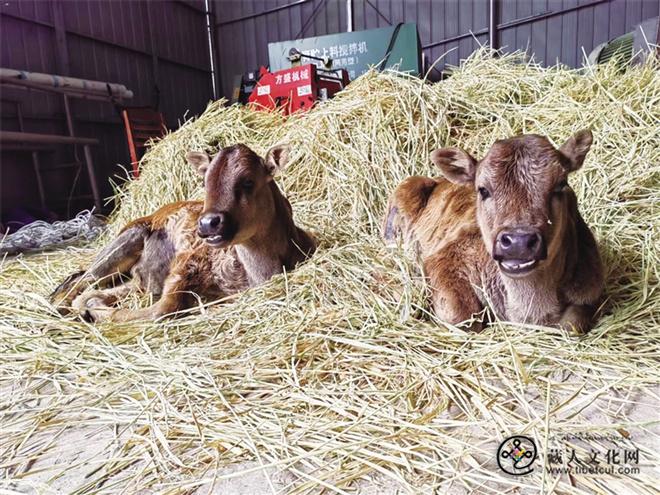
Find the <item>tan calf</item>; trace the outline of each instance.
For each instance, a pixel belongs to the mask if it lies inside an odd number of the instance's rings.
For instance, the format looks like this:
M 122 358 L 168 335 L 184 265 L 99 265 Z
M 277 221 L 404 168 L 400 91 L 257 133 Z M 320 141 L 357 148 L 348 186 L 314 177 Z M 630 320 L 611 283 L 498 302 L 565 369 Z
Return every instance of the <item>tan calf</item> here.
M 392 242 L 399 237 L 416 246 L 432 291 L 432 307 L 438 318 L 455 324 L 469 319 L 490 303 L 499 318 L 515 322 L 564 327 L 584 332 L 591 328 L 594 315 L 603 292 L 603 270 L 595 239 L 579 213 L 576 196 L 567 182 L 568 175 L 581 167 L 592 142 L 591 131 L 579 131 L 557 150 L 544 136 L 525 135 L 495 142 L 483 159 L 478 161 L 464 151 L 456 148 L 438 149 L 432 155 L 432 160 L 446 178 L 410 177 L 401 183 L 391 196 L 383 228 L 383 238 Z
M 288 150 L 283 146 L 272 147 L 264 161 L 247 147 L 240 144 L 222 149 L 212 160 L 206 153 L 189 152 L 186 159 L 205 179 L 206 200 L 180 202 L 166 205 L 150 216 L 137 219 L 126 225 L 117 238 L 102 250 L 87 271 L 72 275 L 55 290 L 51 298 L 64 312 L 72 306 L 90 320 L 128 321 L 142 319 L 153 319 L 194 306 L 197 298 L 214 299 L 230 295 L 265 282 L 284 269 L 291 270 L 315 251 L 315 243 L 312 237 L 294 224 L 290 205 L 273 180 L 273 174 L 287 164 Z M 150 307 L 133 310 L 112 307 L 118 298 L 135 288 L 148 292 L 160 299 Z M 131 280 L 125 284 L 101 290 L 90 288 L 94 284 L 99 285 L 117 280 L 119 275 L 131 273 Z

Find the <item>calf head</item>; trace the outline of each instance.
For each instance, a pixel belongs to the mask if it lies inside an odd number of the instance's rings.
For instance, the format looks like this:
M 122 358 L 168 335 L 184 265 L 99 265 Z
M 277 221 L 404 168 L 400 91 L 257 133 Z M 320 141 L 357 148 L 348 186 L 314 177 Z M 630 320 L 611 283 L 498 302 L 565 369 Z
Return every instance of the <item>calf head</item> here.
M 288 158 L 288 147 L 282 145 L 271 148 L 264 160 L 242 143 L 221 149 L 213 158 L 202 152 L 189 152 L 186 156 L 187 161 L 204 177 L 205 191 L 204 209 L 199 219 L 197 230 L 198 236 L 214 247 L 227 247 L 231 245 L 244 243 L 269 226 L 274 212 L 273 188 L 277 187 L 273 181 L 274 173 L 285 166 Z
M 470 184 L 475 188 L 477 219 L 486 248 L 504 275 L 516 278 L 523 277 L 535 271 L 547 258 L 553 259 L 562 247 L 563 234 L 576 209 L 576 197 L 567 182 L 568 175 L 581 167 L 592 142 L 592 134 L 588 129 L 577 133 L 557 149 L 544 137 L 537 135 L 524 135 L 495 142 L 483 159 L 477 160 L 463 150 L 456 148 L 443 148 L 432 153 L 432 160 L 447 179 L 455 183 Z

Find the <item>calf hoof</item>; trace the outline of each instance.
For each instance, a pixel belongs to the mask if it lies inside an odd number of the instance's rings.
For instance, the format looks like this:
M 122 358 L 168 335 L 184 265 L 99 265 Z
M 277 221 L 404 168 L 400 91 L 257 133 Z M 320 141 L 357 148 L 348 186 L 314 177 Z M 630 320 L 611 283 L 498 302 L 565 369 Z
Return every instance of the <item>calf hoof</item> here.
M 594 309 L 589 306 L 569 306 L 561 317 L 557 326 L 568 333 L 573 336 L 583 336 L 591 329 L 593 321 Z
M 55 310 L 62 316 L 67 316 L 71 314 L 72 313 L 72 309 L 70 305 L 68 306 L 65 305 L 61 303 L 56 303 L 58 304 L 54 304 Z
M 112 316 L 117 309 L 104 306 L 98 306 L 100 307 L 89 308 L 82 312 L 81 316 L 83 320 L 89 323 L 99 323 L 113 320 L 112 319 Z
M 483 330 L 485 326 L 483 322 L 479 320 L 472 320 L 471 322 L 467 321 L 465 322 L 461 325 L 466 332 L 473 333 L 481 333 Z
M 104 295 L 100 292 L 88 292 L 79 296 L 73 301 L 72 306 L 81 316 L 83 320 L 90 323 L 95 322 L 107 321 L 111 316 L 115 309 L 107 305 L 114 303 L 114 298 Z
M 95 322 L 94 318 L 92 314 L 89 310 L 87 310 L 83 312 L 81 316 L 84 321 L 89 323 L 93 323 Z
M 59 314 L 63 316 L 66 316 L 72 313 L 73 309 L 73 302 L 77 296 L 73 295 L 70 295 L 62 297 L 50 297 L 49 300 L 52 305 Z
M 588 328 L 578 323 L 572 322 L 560 322 L 558 326 L 560 329 L 566 332 L 571 336 L 576 337 L 585 336 L 588 332 Z

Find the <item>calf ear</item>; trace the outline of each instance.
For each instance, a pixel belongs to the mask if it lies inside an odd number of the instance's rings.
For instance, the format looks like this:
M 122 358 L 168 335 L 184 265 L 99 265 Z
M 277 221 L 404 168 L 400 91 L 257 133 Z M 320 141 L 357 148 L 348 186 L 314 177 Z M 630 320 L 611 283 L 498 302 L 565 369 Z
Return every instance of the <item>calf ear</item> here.
M 559 149 L 562 154 L 568 159 L 568 163 L 564 167 L 570 172 L 577 170 L 582 166 L 585 158 L 592 144 L 593 138 L 591 130 L 587 129 L 579 131 L 565 142 Z
M 454 183 L 461 184 L 466 184 L 474 181 L 476 170 L 476 160 L 468 153 L 458 148 L 442 148 L 434 151 L 431 155 L 431 160 L 441 171 L 445 178 Z
M 203 152 L 188 152 L 186 155 L 186 160 L 200 175 L 204 176 L 207 169 L 210 163 L 210 159 L 209 155 Z
M 290 152 L 290 146 L 287 144 L 280 144 L 272 147 L 267 152 L 265 160 L 265 165 L 268 172 L 271 176 L 285 168 L 289 160 Z

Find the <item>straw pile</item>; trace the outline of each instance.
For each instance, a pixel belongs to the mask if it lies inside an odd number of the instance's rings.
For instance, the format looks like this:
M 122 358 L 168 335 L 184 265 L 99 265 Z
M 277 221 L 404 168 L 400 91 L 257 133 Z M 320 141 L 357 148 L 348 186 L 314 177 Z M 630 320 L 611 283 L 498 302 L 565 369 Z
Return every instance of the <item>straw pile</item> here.
M 516 54 L 493 60 L 482 51 L 472 56 L 446 81 L 434 85 L 392 74 L 367 73 L 334 99 L 305 114 L 289 117 L 211 103 L 206 112 L 154 146 L 144 159 L 142 177 L 122 188 L 110 230 L 165 203 L 201 195 L 201 181 L 185 163 L 184 152 L 244 142 L 260 153 L 280 140 L 292 143 L 294 160 L 278 181 L 292 202 L 297 222 L 317 235 L 322 245 L 312 261 L 232 300 L 200 307 L 183 318 L 152 323 L 90 325 L 73 318 L 61 319 L 44 297 L 68 273 L 86 264 L 98 246 L 3 261 L 0 273 L 0 335 L 2 391 L 0 465 L 6 486 L 39 493 L 65 486 L 68 493 L 201 493 L 237 478 L 263 476 L 265 491 L 345 493 L 377 482 L 380 491 L 459 493 L 655 493 L 658 459 L 649 431 L 656 431 L 660 294 L 658 287 L 660 207 L 660 72 L 656 61 L 622 74 L 612 65 L 582 72 L 557 67 L 544 70 Z M 583 127 L 592 127 L 596 141 L 583 169 L 571 179 L 584 216 L 596 233 L 607 268 L 607 299 L 600 323 L 582 339 L 557 330 L 499 323 L 476 335 L 432 320 L 417 262 L 402 250 L 388 251 L 379 240 L 378 229 L 388 193 L 409 174 L 432 174 L 429 152 L 439 146 L 460 145 L 480 157 L 495 139 L 529 131 L 547 135 L 557 145 Z M 580 459 L 597 450 L 603 463 L 612 441 L 620 448 L 640 448 L 639 475 L 552 475 L 541 468 L 550 449 L 575 450 Z M 531 475 L 516 478 L 505 475 L 494 462 L 498 444 L 512 433 L 533 437 L 542 456 Z M 83 439 L 85 452 L 73 456 L 74 439 Z M 562 435 L 603 434 L 588 442 Z M 125 304 L 146 304 L 133 295 Z

